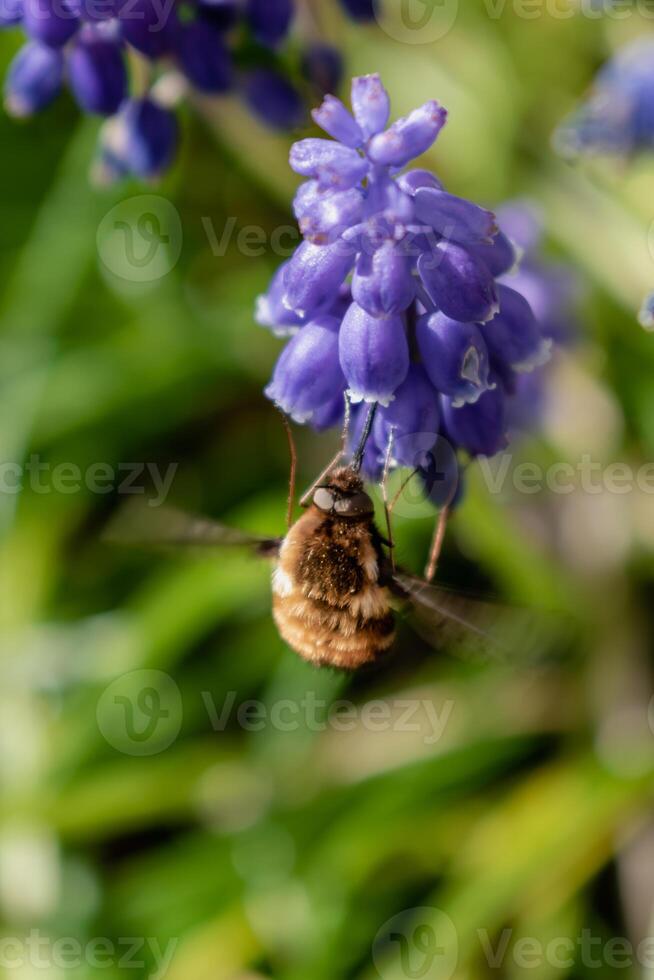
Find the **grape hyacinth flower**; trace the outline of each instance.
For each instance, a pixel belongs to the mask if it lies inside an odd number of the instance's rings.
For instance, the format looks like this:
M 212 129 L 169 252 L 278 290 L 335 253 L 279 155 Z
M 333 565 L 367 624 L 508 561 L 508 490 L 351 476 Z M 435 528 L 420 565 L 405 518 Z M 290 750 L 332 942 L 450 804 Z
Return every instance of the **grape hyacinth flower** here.
M 306 179 L 295 196 L 294 209 L 304 241 L 274 276 L 268 292 L 258 300 L 257 321 L 277 334 L 290 337 L 265 392 L 291 418 L 319 429 L 342 420 L 346 393 L 352 407 L 351 438 L 356 443 L 372 404 L 376 414 L 363 459 L 363 471 L 376 480 L 385 465 L 429 468 L 429 452 L 441 437 L 470 456 L 493 455 L 506 444 L 507 408 L 517 378 L 547 360 L 551 345 L 527 301 L 506 275 L 515 265 L 518 254 L 490 211 L 447 192 L 436 176 L 424 169 L 406 169 L 434 143 L 446 122 L 447 111 L 433 99 L 389 126 L 390 101 L 378 74 L 353 79 L 350 112 L 340 100 L 328 94 L 313 119 L 333 140 L 312 138 L 295 143 L 290 151 L 290 166 Z
M 0 29 L 16 27 L 24 32 L 27 41 L 12 61 L 5 82 L 5 106 L 12 115 L 26 117 L 48 107 L 66 83 L 81 111 L 110 119 L 100 137 L 98 173 L 110 178 L 132 174 L 142 178 L 158 177 L 170 163 L 176 150 L 177 132 L 170 105 L 164 106 L 157 94 L 156 76 L 173 71 L 192 89 L 211 98 L 232 91 L 239 93 L 252 113 L 270 128 L 287 131 L 301 125 L 306 117 L 307 94 L 320 96 L 339 85 L 342 69 L 340 52 L 317 36 L 302 42 L 297 50 L 298 67 L 290 66 L 288 55 L 279 56 L 292 28 L 296 9 L 295 0 L 58 0 L 3 0 L 0 15 Z M 132 74 L 150 83 L 130 91 L 127 60 L 144 59 L 143 69 Z M 359 21 L 373 15 L 367 4 L 343 2 L 344 10 Z M 185 86 L 177 85 L 178 99 Z
M 589 96 L 571 116 L 560 125 L 554 136 L 555 147 L 563 156 L 574 157 L 585 155 L 608 155 L 626 157 L 642 152 L 651 152 L 654 148 L 654 39 L 639 38 L 620 49 L 601 69 L 595 79 Z

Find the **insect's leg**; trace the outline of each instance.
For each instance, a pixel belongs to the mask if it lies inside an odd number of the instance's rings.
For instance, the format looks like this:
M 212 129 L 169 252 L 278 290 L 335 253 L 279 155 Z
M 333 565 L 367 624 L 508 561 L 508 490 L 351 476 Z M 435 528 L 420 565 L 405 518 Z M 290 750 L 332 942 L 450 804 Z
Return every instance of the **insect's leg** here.
M 352 459 L 352 468 L 356 473 L 360 470 L 362 464 L 366 446 L 372 427 L 378 406 L 378 402 L 374 402 L 370 404 L 359 443 Z
M 394 437 L 394 428 L 391 426 L 386 452 L 381 485 L 387 535 L 393 572 L 395 571 L 395 558 L 394 543 L 391 520 L 391 512 L 389 508 L 388 491 L 388 480 L 392 455 L 392 449 Z
M 297 453 L 295 442 L 289 420 L 285 413 L 280 410 L 280 414 L 286 431 L 288 441 L 290 457 L 289 486 L 286 523 L 289 529 L 293 522 L 293 514 L 296 491 Z
M 348 391 L 344 395 L 345 406 L 343 426 L 341 440 L 341 448 L 316 479 L 304 494 L 300 501 L 300 506 L 305 507 L 307 506 L 316 488 L 326 477 L 329 473 L 340 461 L 346 453 L 349 434 L 351 415 L 351 409 Z
M 418 474 L 418 470 L 416 467 L 403 481 L 394 496 L 389 507 L 389 512 L 391 517 L 398 502 L 402 494 L 411 480 Z
M 349 392 L 346 388 L 344 392 L 344 418 L 341 439 L 341 450 L 343 455 L 346 454 L 349 437 L 351 418 L 351 404 Z
M 446 504 L 440 511 L 437 520 L 430 550 L 429 560 L 425 570 L 425 580 L 430 583 L 435 576 L 437 565 L 444 539 L 447 522 L 449 514 L 449 508 Z

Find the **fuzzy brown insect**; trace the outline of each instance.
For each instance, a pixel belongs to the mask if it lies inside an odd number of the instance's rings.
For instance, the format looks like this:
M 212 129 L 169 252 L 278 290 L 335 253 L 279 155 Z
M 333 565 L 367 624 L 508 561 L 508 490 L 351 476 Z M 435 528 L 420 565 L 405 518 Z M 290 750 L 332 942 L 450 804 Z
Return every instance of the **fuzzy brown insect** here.
M 432 645 L 459 653 L 503 655 L 512 649 L 520 649 L 523 659 L 532 657 L 542 633 L 533 633 L 534 618 L 496 604 L 467 599 L 431 584 L 443 538 L 447 508 L 440 513 L 425 580 L 395 568 L 391 542 L 383 537 L 375 525 L 373 503 L 359 475 L 362 454 L 374 415 L 371 410 L 358 448 L 349 466 L 336 465 L 345 453 L 345 435 L 342 450 L 300 502 L 309 509 L 296 521 L 292 522 L 296 459 L 290 428 L 287 423 L 292 462 L 286 536 L 282 538 L 257 537 L 203 518 L 194 518 L 166 507 L 149 508 L 134 503 L 123 511 L 104 537 L 115 542 L 164 546 L 244 546 L 273 562 L 272 587 L 274 621 L 283 640 L 304 659 L 313 664 L 352 671 L 374 663 L 390 650 L 396 637 L 395 614 L 398 609 L 408 612 L 419 634 Z M 384 489 L 386 520 L 390 538 L 390 512 Z
M 280 635 L 295 652 L 314 665 L 352 671 L 379 661 L 393 647 L 397 611 L 405 613 L 420 636 L 435 648 L 465 656 L 501 658 L 519 650 L 521 661 L 532 660 L 545 637 L 541 629 L 535 632 L 532 614 L 464 597 L 394 567 L 387 553 L 389 545 L 375 526 L 372 502 L 356 472 L 346 466 L 334 470 L 315 489 L 311 504 L 283 538 L 260 537 L 201 518 L 195 518 L 168 507 L 150 509 L 133 502 L 116 519 L 104 537 L 112 542 L 162 547 L 248 547 L 255 555 L 272 561 L 273 616 Z
M 290 529 L 280 546 L 273 575 L 273 617 L 281 635 L 291 648 L 311 663 L 353 670 L 374 661 L 391 647 L 395 638 L 395 625 L 382 539 L 374 523 L 374 506 L 357 474 L 348 466 L 333 471 L 326 483 L 316 488 L 310 508 Z

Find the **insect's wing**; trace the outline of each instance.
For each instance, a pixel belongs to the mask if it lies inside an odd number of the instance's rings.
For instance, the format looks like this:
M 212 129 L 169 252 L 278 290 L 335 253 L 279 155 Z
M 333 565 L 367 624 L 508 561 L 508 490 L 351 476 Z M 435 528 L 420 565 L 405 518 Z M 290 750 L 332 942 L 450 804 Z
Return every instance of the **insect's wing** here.
M 171 507 L 149 505 L 147 501 L 134 501 L 122 508 L 103 533 L 103 539 L 109 543 L 151 548 L 180 549 L 232 547 L 244 547 L 263 557 L 273 557 L 279 550 L 281 539 L 259 536 L 223 525 L 207 518 L 190 515 Z
M 406 601 L 410 622 L 418 634 L 435 649 L 472 659 L 488 658 L 508 662 L 532 664 L 542 659 L 551 648 L 555 630 L 554 625 L 546 615 L 534 610 L 511 608 L 498 603 L 478 601 L 428 583 L 418 577 L 397 571 L 393 577 L 396 594 Z

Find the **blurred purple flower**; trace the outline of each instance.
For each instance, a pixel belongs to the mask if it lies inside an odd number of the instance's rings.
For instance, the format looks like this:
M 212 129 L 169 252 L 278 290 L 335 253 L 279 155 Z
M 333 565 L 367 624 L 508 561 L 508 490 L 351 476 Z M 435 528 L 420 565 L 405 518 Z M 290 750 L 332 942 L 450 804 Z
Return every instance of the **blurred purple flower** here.
M 320 96 L 336 89 L 342 74 L 342 59 L 337 49 L 315 37 L 279 56 L 278 49 L 285 43 L 294 24 L 296 0 L 154 0 L 1 0 L 0 29 L 18 27 L 28 39 L 10 66 L 5 83 L 5 106 L 12 115 L 28 116 L 44 108 L 56 97 L 65 81 L 82 111 L 111 117 L 122 111 L 130 96 L 156 104 L 158 97 L 149 91 L 130 92 L 126 61 L 130 50 L 153 62 L 152 76 L 176 66 L 191 87 L 204 95 L 219 95 L 235 88 L 256 118 L 273 129 L 287 131 L 298 127 L 306 120 L 306 93 Z M 140 171 L 131 171 L 125 157 L 108 146 L 105 129 L 99 151 L 104 177 L 161 173 L 160 161 L 174 157 L 174 148 L 154 153 L 147 169 L 140 158 Z M 345 9 L 356 19 L 367 19 L 366 3 L 345 3 Z M 169 125 L 161 122 L 161 132 L 173 133 Z M 177 99 L 184 93 L 179 85 Z
M 285 37 L 290 27 L 294 12 L 293 0 L 247 0 L 246 7 L 246 16 L 256 39 L 261 43 L 271 47 L 277 46 Z
M 60 51 L 32 41 L 22 47 L 11 63 L 5 85 L 5 103 L 8 110 L 16 117 L 28 116 L 48 105 L 58 95 L 63 81 L 64 61 Z
M 312 86 L 319 97 L 337 91 L 340 85 L 343 73 L 343 59 L 337 48 L 332 45 L 318 42 L 310 44 L 303 54 L 301 64 L 302 74 Z
M 373 19 L 375 15 L 375 0 L 341 0 L 341 5 L 349 16 L 355 20 L 362 21 L 368 21 Z
M 117 114 L 108 120 L 101 134 L 96 172 L 101 181 L 108 181 L 132 174 L 144 179 L 158 178 L 169 166 L 175 154 L 177 145 L 177 120 L 173 113 L 150 98 L 126 100 Z
M 211 94 L 222 93 L 229 90 L 232 80 L 231 56 L 221 33 L 211 22 L 198 19 L 192 22 L 180 24 L 174 38 L 174 48 L 185 75 L 194 88 L 203 93 Z
M 583 294 L 583 289 L 579 278 L 567 264 L 545 256 L 542 249 L 543 229 L 543 217 L 536 205 L 526 199 L 516 199 L 505 204 L 498 209 L 498 220 L 506 239 L 512 242 L 519 258 L 514 267 L 501 275 L 500 282 L 522 295 L 528 302 L 538 322 L 543 335 L 558 344 L 573 343 L 580 330 L 578 310 Z
M 638 318 L 640 323 L 646 330 L 650 331 L 654 330 L 654 291 L 646 296 L 640 309 Z
M 113 38 L 97 36 L 90 32 L 87 37 L 83 32 L 75 40 L 68 55 L 67 66 L 68 82 L 72 92 L 80 108 L 89 113 L 104 115 L 111 115 L 117 111 L 127 94 L 127 74 L 119 41 Z
M 518 199 L 505 203 L 498 211 L 498 219 L 503 231 L 513 244 L 520 256 L 519 263 L 507 274 L 502 276 L 500 282 L 522 296 L 529 304 L 538 322 L 542 336 L 557 346 L 564 347 L 573 345 L 581 334 L 580 309 L 584 291 L 582 282 L 570 266 L 546 256 L 542 248 L 543 230 L 543 217 L 538 208 L 529 200 Z M 548 369 L 516 374 L 511 380 L 511 396 L 507 404 L 507 423 L 510 431 L 536 429 L 542 417 L 546 398 Z
M 244 92 L 246 103 L 257 118 L 269 127 L 278 130 L 290 130 L 300 126 L 305 116 L 305 106 L 297 89 L 280 73 L 271 69 L 259 68 L 249 73 L 245 79 Z
M 589 154 L 628 156 L 641 151 L 651 151 L 654 147 L 654 39 L 641 37 L 621 48 L 598 72 L 588 97 L 557 129 L 554 136 L 554 145 L 563 156 L 573 157 Z

